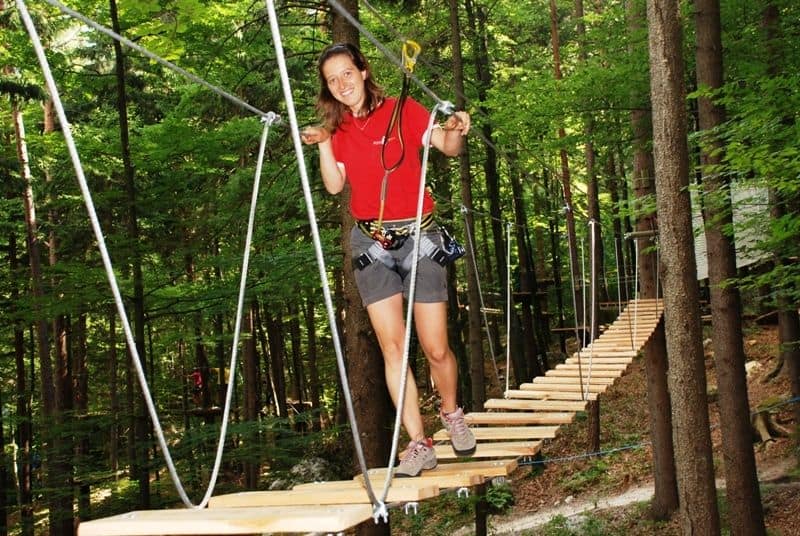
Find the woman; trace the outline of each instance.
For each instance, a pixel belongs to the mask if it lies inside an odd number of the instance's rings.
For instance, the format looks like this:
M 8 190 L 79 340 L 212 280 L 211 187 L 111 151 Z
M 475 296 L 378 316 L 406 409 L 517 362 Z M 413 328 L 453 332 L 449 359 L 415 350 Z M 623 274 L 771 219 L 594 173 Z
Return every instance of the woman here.
M 420 239 L 420 253 L 415 291 L 414 318 L 419 342 L 429 362 L 432 377 L 441 397 L 440 415 L 456 455 L 469 456 L 475 452 L 475 438 L 465 423 L 462 409 L 457 406 L 457 364 L 447 339 L 447 293 L 446 270 L 441 254 L 441 233 L 433 220 L 434 202 L 429 193 L 425 193 L 421 236 L 412 236 L 417 209 L 421 168 L 420 151 L 429 120 L 429 112 L 410 97 L 404 101 L 397 116 L 396 99 L 386 97 L 382 88 L 374 81 L 366 58 L 354 45 L 334 43 L 322 52 L 318 64 L 321 86 L 317 106 L 323 120 L 322 126 L 306 128 L 301 135 L 305 144 L 318 144 L 322 179 L 328 192 L 334 194 L 341 192 L 347 180 L 351 187 L 350 210 L 357 222 L 350 234 L 357 286 L 379 343 L 385 363 L 386 384 L 396 406 L 399 396 L 405 335 L 403 298 L 408 296 L 414 240 Z M 415 476 L 438 465 L 431 440 L 425 435 L 418 400 L 418 392 L 412 375 L 408 374 L 402 421 L 411 441 L 395 471 L 396 477 Z M 449 117 L 443 127 L 434 127 L 429 143 L 448 156 L 459 155 L 470 126 L 470 116 L 461 110 Z

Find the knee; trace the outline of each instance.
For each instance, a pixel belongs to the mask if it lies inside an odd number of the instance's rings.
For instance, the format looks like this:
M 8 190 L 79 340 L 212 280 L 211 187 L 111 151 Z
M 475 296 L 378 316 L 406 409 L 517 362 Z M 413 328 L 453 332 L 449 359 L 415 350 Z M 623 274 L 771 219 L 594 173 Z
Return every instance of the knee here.
M 452 352 L 448 345 L 441 345 L 425 348 L 424 351 L 430 363 L 435 366 L 447 362 L 452 356 Z
M 403 358 L 404 341 L 400 340 L 401 341 L 393 341 L 383 342 L 381 345 L 381 350 L 386 366 L 401 366 Z

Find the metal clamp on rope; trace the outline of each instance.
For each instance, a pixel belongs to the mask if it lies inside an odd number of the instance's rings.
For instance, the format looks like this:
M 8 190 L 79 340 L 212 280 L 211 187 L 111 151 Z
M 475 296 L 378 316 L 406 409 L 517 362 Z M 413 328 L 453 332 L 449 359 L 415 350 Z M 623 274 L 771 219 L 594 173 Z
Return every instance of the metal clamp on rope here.
M 280 116 L 273 112 L 269 110 L 265 115 L 261 117 L 261 121 L 269 125 L 280 124 L 281 120 Z
M 372 516 L 375 524 L 379 524 L 381 520 L 385 523 L 388 522 L 388 511 L 384 502 L 379 502 L 373 509 L 373 514 Z
M 435 106 L 443 113 L 447 115 L 452 115 L 455 111 L 455 106 L 452 102 L 448 101 L 441 101 Z

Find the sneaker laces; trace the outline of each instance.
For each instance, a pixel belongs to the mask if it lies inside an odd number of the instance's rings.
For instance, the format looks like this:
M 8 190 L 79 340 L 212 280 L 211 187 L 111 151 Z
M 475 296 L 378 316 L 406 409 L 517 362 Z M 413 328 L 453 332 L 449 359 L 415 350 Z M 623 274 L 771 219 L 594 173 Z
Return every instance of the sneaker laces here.
M 407 447 L 405 456 L 403 457 L 401 461 L 410 461 L 416 459 L 423 451 L 427 446 L 425 440 L 421 441 L 415 441 L 411 440 Z
M 452 435 L 459 435 L 464 434 L 468 431 L 468 427 L 463 416 L 457 417 L 450 417 L 449 414 L 443 412 L 443 415 L 448 425 L 449 431 Z M 457 411 L 452 413 L 456 413 Z

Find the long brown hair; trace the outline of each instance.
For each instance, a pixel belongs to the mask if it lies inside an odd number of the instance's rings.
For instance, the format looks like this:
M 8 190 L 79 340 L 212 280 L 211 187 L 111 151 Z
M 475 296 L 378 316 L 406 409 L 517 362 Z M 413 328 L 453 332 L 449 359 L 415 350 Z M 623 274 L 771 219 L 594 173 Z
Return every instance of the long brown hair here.
M 364 107 L 368 115 L 383 102 L 385 95 L 384 89 L 374 81 L 369 63 L 364 55 L 356 46 L 349 43 L 335 43 L 326 47 L 319 57 L 317 66 L 320 83 L 320 89 L 317 100 L 317 109 L 324 126 L 332 133 L 341 125 L 349 108 L 337 100 L 330 91 L 323 73 L 323 67 L 326 61 L 336 55 L 347 55 L 359 71 L 365 71 L 367 76 L 364 81 L 365 94 Z

